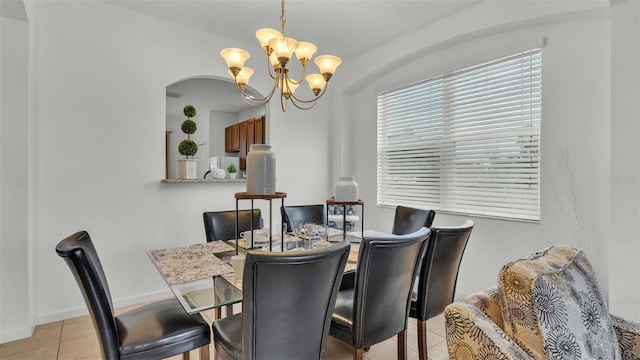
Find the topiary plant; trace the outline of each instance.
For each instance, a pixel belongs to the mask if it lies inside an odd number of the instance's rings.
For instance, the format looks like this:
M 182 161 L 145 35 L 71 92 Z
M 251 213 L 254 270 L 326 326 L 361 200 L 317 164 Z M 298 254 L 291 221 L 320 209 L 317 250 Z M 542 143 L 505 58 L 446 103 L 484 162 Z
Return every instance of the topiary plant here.
M 233 164 L 231 164 L 227 167 L 227 171 L 230 173 L 236 173 L 237 169 L 236 168 Z
M 178 147 L 179 153 L 187 157 L 187 158 L 192 157 L 197 153 L 198 147 L 194 141 L 190 139 L 190 135 L 194 133 L 197 129 L 197 125 L 191 118 L 195 116 L 197 112 L 194 106 L 190 105 L 186 105 L 183 109 L 184 116 L 187 116 L 187 120 L 184 121 L 181 126 L 182 131 L 187 135 L 187 139 L 181 141 Z

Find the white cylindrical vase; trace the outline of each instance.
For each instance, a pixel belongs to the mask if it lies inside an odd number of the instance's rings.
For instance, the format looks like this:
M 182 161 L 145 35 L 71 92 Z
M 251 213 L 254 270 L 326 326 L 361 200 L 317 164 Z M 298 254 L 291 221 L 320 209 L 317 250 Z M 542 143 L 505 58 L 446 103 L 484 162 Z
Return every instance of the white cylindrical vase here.
M 346 176 L 342 177 L 339 177 L 334 187 L 334 200 L 337 201 L 349 202 L 354 201 L 358 201 L 359 195 L 359 185 L 355 181 L 354 176 Z
M 271 150 L 271 146 L 264 144 L 252 144 L 246 159 L 246 191 L 248 194 L 269 195 L 275 194 L 276 190 L 275 182 L 276 174 L 275 154 Z

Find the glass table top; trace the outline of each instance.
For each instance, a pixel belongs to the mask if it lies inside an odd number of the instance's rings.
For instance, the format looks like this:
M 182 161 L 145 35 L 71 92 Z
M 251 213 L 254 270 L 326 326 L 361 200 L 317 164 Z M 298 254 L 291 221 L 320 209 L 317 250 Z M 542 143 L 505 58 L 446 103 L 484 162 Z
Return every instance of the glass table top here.
M 231 240 L 226 243 L 234 248 L 230 252 L 228 246 L 224 252 L 214 252 L 214 262 L 224 262 L 225 265 L 214 267 L 204 278 L 202 274 L 191 274 L 194 278 L 189 280 L 188 275 L 176 276 L 175 272 L 182 268 L 190 271 L 195 267 L 206 267 L 204 263 L 210 262 L 212 254 L 203 252 L 200 244 L 171 249 L 151 250 L 146 253 L 175 296 L 188 314 L 192 314 L 211 309 L 234 304 L 242 301 L 242 288 L 241 279 L 236 279 L 231 266 L 231 257 L 236 254 L 235 245 L 235 240 Z M 351 244 L 350 257 L 344 272 L 354 271 L 358 255 L 360 238 L 347 237 Z M 292 244 L 286 251 L 310 249 L 313 245 L 313 241 L 302 239 Z M 171 260 L 178 264 L 175 268 L 168 267 L 162 263 L 165 259 L 158 258 L 158 252 L 171 252 Z M 334 243 L 342 241 L 342 235 L 329 236 L 329 242 Z M 247 252 L 244 248 L 238 247 L 238 253 L 243 254 Z M 188 251 L 197 247 L 197 251 Z M 278 243 L 277 251 L 281 251 Z

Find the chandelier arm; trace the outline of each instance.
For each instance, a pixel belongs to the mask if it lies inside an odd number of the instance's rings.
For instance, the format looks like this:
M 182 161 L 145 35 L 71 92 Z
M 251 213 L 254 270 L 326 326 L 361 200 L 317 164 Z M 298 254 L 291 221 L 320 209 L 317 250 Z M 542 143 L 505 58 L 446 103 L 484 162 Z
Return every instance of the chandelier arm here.
M 290 95 L 290 97 L 301 103 L 314 103 L 324 95 L 328 86 L 328 82 L 327 82 L 324 87 L 319 94 L 312 99 L 311 100 L 307 100 L 301 99 L 297 97 L 293 94 Z
M 303 101 L 303 103 L 310 103 L 311 105 L 307 107 L 305 106 L 300 105 L 295 101 L 298 99 L 291 97 L 290 98 L 291 104 L 292 104 L 297 108 L 301 110 L 308 110 L 314 107 L 317 101 L 317 98 L 313 100 L 309 101 Z
M 270 61 L 269 56 L 266 56 L 266 60 L 268 73 L 271 78 L 275 80 L 277 77 L 277 70 L 276 72 L 274 68 L 274 73 L 272 73 L 272 66 Z
M 265 105 L 270 101 L 268 100 L 258 103 L 252 103 L 248 101 L 244 96 L 243 98 L 243 102 L 248 105 L 252 107 L 260 107 Z
M 300 84 L 304 81 L 306 72 L 306 66 L 303 66 L 302 69 L 302 73 L 300 79 L 301 80 L 294 80 L 290 78 L 287 71 L 286 79 L 292 83 L 296 84 Z
M 269 102 L 275 92 L 276 87 L 275 83 L 271 90 L 269 94 L 263 97 L 256 97 L 247 93 L 241 88 L 236 81 L 236 87 L 242 95 L 242 98 L 245 103 L 251 106 L 256 107 L 262 106 Z M 255 102 L 253 103 L 248 100 L 248 99 Z

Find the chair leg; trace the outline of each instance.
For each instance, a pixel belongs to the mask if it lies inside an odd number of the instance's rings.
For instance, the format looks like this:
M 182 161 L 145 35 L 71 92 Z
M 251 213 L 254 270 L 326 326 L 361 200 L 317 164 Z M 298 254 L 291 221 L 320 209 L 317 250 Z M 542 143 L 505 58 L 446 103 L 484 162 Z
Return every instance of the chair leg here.
M 419 360 L 428 360 L 427 339 L 427 320 L 417 320 L 418 347 Z
M 397 344 L 397 350 L 398 354 L 397 356 L 398 360 L 406 360 L 407 358 L 407 343 L 406 330 L 402 330 L 402 331 L 398 333 Z
M 187 352 L 183 353 L 183 360 L 190 360 L 190 354 L 188 350 Z
M 217 320 L 222 318 L 222 311 L 220 307 L 216 307 L 214 310 L 214 320 Z
M 363 360 L 364 352 L 364 351 L 362 348 L 358 349 L 354 348 L 353 353 L 353 360 Z
M 226 317 L 229 317 L 233 315 L 233 305 L 228 305 L 225 307 L 226 313 Z
M 209 344 L 208 344 L 201 347 L 200 348 L 200 360 L 209 360 L 210 358 L 209 348 Z

